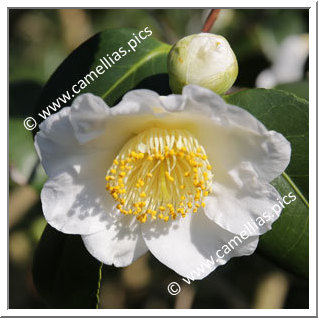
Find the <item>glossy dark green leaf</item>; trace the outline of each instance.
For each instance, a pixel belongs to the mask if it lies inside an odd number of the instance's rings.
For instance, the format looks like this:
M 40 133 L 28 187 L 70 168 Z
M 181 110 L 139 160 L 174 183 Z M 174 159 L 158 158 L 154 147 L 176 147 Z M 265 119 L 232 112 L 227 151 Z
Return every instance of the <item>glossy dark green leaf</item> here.
M 154 39 L 151 35 L 146 38 L 138 43 L 135 38 L 141 30 L 129 29 L 115 29 L 102 32 L 91 38 L 70 54 L 49 79 L 44 88 L 37 104 L 34 117 L 39 124 L 43 119 L 38 115 L 64 93 L 70 91 L 70 98 L 66 104 L 60 102 L 61 108 L 70 104 L 73 99 L 80 94 L 89 92 L 102 97 L 110 107 L 118 102 L 123 95 L 130 90 L 136 88 L 149 88 L 154 89 L 161 94 L 166 94 L 170 92 L 167 80 L 161 80 L 167 77 L 167 70 L 166 59 L 170 46 Z M 98 66 L 103 66 L 105 72 L 96 78 L 92 72 L 93 81 L 90 77 L 86 77 L 90 83 L 77 95 L 72 92 L 72 86 L 76 84 L 92 71 L 96 72 Z M 134 40 L 137 44 L 134 50 L 129 47 L 128 43 L 135 44 L 130 40 Z M 126 51 L 125 55 L 118 50 L 122 47 L 121 52 Z M 101 60 L 109 67 L 106 69 Z M 110 56 L 115 64 L 110 63 Z M 146 33 L 141 34 L 144 38 Z M 107 65 L 106 59 L 111 66 Z M 118 61 L 113 57 L 117 56 Z M 74 87 L 78 90 L 79 86 Z M 149 35 L 149 29 L 147 29 Z
M 67 235 L 62 233 L 47 225 L 35 253 L 33 267 L 33 277 L 35 285 L 42 296 L 47 303 L 49 308 L 95 308 L 97 301 L 97 292 L 99 276 L 100 263 L 88 253 L 79 235 Z
M 241 107 L 247 110 L 257 118 L 270 130 L 275 130 L 281 133 L 291 142 L 292 150 L 292 154 L 290 163 L 284 174 L 273 181 L 273 184 L 283 197 L 292 191 L 296 196 L 296 200 L 288 205 L 284 208 L 280 218 L 274 224 L 272 230 L 261 237 L 259 246 L 259 250 L 263 252 L 277 262 L 292 271 L 307 276 L 308 274 L 309 243 L 308 230 L 309 226 L 308 222 L 309 214 L 308 200 L 309 176 L 309 140 L 308 136 L 309 132 L 308 101 L 300 98 L 293 94 L 277 90 L 253 89 L 244 91 L 224 97 L 227 102 Z

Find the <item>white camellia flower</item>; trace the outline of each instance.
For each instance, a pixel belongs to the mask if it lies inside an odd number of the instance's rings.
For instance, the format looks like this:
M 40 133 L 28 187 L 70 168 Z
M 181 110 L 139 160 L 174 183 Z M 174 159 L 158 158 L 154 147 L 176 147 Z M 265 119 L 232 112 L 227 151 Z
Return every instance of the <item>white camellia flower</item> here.
M 151 90 L 137 90 L 127 93 L 116 107 L 109 108 L 102 99 L 91 94 L 85 94 L 76 98 L 71 107 L 66 107 L 43 122 L 35 138 L 35 146 L 49 179 L 44 186 L 41 195 L 43 210 L 47 223 L 63 233 L 80 234 L 88 251 L 97 259 L 108 265 L 127 266 L 149 250 L 160 261 L 181 275 L 186 276 L 241 231 L 245 223 L 254 220 L 264 212 L 270 210 L 281 195 L 268 183 L 283 172 L 289 163 L 291 150 L 289 142 L 279 133 L 267 130 L 258 120 L 246 111 L 236 106 L 226 104 L 221 97 L 205 88 L 189 85 L 184 88 L 182 95 L 160 96 Z M 224 264 L 230 257 L 253 254 L 258 242 L 258 236 L 270 229 L 275 216 L 255 233 L 209 269 L 195 278 L 200 279 L 206 276 L 218 266 Z

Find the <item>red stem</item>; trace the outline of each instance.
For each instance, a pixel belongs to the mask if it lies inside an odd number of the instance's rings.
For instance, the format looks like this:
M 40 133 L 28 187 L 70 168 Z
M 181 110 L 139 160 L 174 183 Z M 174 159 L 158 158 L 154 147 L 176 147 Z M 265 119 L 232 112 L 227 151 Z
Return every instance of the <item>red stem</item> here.
M 201 31 L 204 32 L 208 32 L 210 31 L 218 16 L 221 9 L 211 9 L 211 11 L 205 22 L 203 27 Z

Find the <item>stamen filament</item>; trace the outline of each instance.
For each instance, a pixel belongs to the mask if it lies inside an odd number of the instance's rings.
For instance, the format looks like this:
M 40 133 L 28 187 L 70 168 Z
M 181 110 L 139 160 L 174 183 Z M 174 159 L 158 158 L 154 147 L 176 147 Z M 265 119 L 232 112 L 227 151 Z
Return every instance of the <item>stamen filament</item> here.
M 158 128 L 153 128 L 139 134 L 128 141 L 114 160 L 106 175 L 106 188 L 117 203 L 117 208 L 122 214 L 134 214 L 137 220 L 144 223 L 148 220 L 160 219 L 166 222 L 170 219 L 174 219 L 179 215 L 184 218 L 188 212 L 196 213 L 199 207 L 205 207 L 204 197 L 212 193 L 212 181 L 213 175 L 211 171 L 212 167 L 209 162 L 204 149 L 190 132 L 183 130 L 173 130 Z

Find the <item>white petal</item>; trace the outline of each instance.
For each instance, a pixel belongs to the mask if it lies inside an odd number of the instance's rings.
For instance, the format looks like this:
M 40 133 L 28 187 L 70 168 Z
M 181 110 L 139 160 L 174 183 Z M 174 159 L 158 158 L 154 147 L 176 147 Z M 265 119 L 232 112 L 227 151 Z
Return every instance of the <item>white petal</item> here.
M 122 220 L 107 227 L 106 230 L 90 235 L 83 235 L 82 238 L 87 249 L 94 257 L 105 264 L 109 265 L 113 264 L 118 267 L 128 266 L 135 260 L 148 251 L 148 249 L 143 240 L 140 230 L 140 226 L 133 216 L 125 216 Z
M 94 139 L 98 136 L 102 134 L 104 131 L 105 122 L 110 112 L 109 108 L 101 98 L 92 94 L 83 94 L 76 98 L 73 103 L 71 107 L 70 114 L 70 121 L 73 127 L 75 134 L 79 142 L 82 144 L 89 141 Z
M 258 241 L 258 237 L 247 237 L 245 234 L 245 239 L 241 238 L 235 238 L 235 235 L 226 231 L 207 218 L 201 209 L 196 214 L 189 214 L 184 218 L 178 218 L 173 222 L 169 222 L 165 223 L 161 222 L 147 223 L 142 225 L 142 233 L 147 246 L 153 255 L 161 262 L 182 276 L 192 279 L 201 279 L 205 277 L 214 270 L 217 266 L 225 264 L 231 257 L 250 255 L 256 249 Z M 231 242 L 233 248 L 227 255 L 223 252 L 222 247 L 227 244 L 234 238 L 238 244 Z
M 43 166 L 49 178 L 42 190 L 41 196 L 42 202 L 43 212 L 47 220 L 52 226 L 65 233 L 82 234 L 90 234 L 105 228 L 105 224 L 112 221 L 113 216 L 112 212 L 114 208 L 115 203 L 113 199 L 109 197 L 108 193 L 105 189 L 106 182 L 104 177 L 115 155 L 106 150 L 94 148 L 84 145 L 80 145 L 74 134 L 74 131 L 70 122 L 69 117 L 70 108 L 66 107 L 59 112 L 51 116 L 41 124 L 40 130 L 35 137 L 35 145 Z M 117 212 L 116 216 L 120 217 Z
M 43 212 L 48 223 L 55 228 L 65 233 L 76 234 L 90 234 L 105 229 L 107 225 L 119 220 L 122 216 L 115 207 L 115 202 L 105 189 L 103 185 L 98 185 L 98 180 L 74 176 L 66 172 L 60 174 L 54 178 L 50 178 L 45 184 L 41 192 L 41 197 Z
M 75 100 L 71 108 L 70 115 L 70 120 L 71 124 L 74 129 L 76 138 L 85 148 L 94 150 L 99 149 L 107 150 L 109 154 L 114 159 L 121 148 L 129 139 L 145 129 L 150 128 L 156 118 L 155 113 L 165 111 L 161 105 L 159 95 L 149 90 L 136 90 L 125 94 L 121 102 L 114 107 L 110 108 L 104 103 L 102 99 L 91 94 L 86 94 L 82 95 Z
M 210 160 L 215 168 L 214 172 L 221 174 L 234 168 L 239 162 L 246 161 L 251 162 L 255 170 L 263 181 L 270 182 L 281 174 L 289 164 L 291 152 L 290 143 L 280 134 L 276 132 L 267 130 L 262 123 L 249 113 L 243 109 L 233 105 L 226 104 L 220 97 L 209 90 L 204 88 L 192 85 L 188 85 L 183 90 L 183 94 L 186 98 L 184 108 L 189 112 L 201 114 L 201 120 L 192 116 L 193 120 L 199 121 L 196 131 L 196 135 L 206 150 Z
M 66 107 L 57 113 L 52 115 L 40 124 L 40 130 L 36 135 L 34 144 L 42 164 L 48 176 L 54 176 L 59 173 L 64 171 L 65 166 L 72 167 L 74 163 L 72 159 L 77 157 L 82 154 L 85 154 L 82 149 L 79 149 L 77 140 L 74 135 L 72 127 L 69 121 L 69 116 L 70 108 Z
M 278 201 L 282 201 L 281 197 L 274 187 L 261 181 L 250 163 L 246 162 L 242 162 L 239 166 L 228 174 L 227 178 L 223 177 L 222 182 L 216 181 L 213 184 L 213 194 L 205 198 L 206 207 L 205 212 L 208 217 L 223 228 L 231 232 L 238 234 L 243 230 L 245 230 L 252 226 L 254 235 L 259 235 L 264 233 L 271 229 L 271 225 L 279 217 L 281 210 Z

